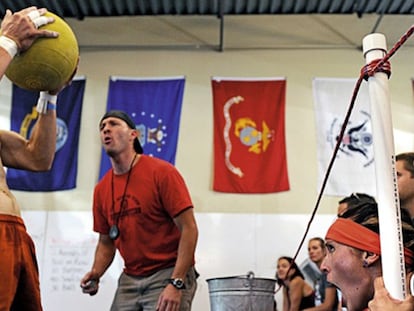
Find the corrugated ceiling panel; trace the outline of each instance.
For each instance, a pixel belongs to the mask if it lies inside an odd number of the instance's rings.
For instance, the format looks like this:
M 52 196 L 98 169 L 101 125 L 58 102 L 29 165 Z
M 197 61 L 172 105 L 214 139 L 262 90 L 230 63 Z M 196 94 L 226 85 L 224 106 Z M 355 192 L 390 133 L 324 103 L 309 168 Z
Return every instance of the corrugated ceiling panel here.
M 402 1 L 401 6 L 399 11 L 402 12 L 408 12 L 412 13 L 414 4 L 414 0 L 408 0 L 406 1 Z
M 395 0 L 392 2 L 392 6 L 390 7 L 390 11 L 395 12 L 392 14 L 405 14 L 412 13 L 413 11 L 414 4 L 414 0 Z
M 271 1 L 270 7 L 270 11 L 271 13 L 278 12 L 280 9 L 281 5 L 281 1 L 279 0 L 273 0 L 275 1 Z
M 354 12 L 355 4 L 355 2 L 351 0 L 347 1 L 344 1 L 344 2 L 340 9 L 338 9 L 338 13 L 350 13 Z M 332 8 L 332 11 L 336 10 L 334 9 L 336 8 Z
M 16 11 L 33 4 L 39 7 L 45 7 L 63 17 L 75 17 L 80 19 L 90 16 L 114 16 L 137 15 L 219 15 L 221 8 L 226 15 L 237 14 L 355 14 L 361 15 L 370 13 L 383 14 L 414 14 L 414 0 L 298 0 L 287 1 L 283 0 L 65 0 L 1 0 L 0 5 L 0 14 L 4 15 L 6 8 Z

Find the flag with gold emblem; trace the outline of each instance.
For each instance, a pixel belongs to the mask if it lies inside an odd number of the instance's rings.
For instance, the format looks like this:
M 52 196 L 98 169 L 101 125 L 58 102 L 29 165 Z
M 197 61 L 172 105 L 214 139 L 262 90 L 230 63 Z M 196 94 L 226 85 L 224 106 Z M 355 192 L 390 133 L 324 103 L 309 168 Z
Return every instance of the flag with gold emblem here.
M 11 189 L 25 191 L 39 191 L 44 192 L 66 190 L 75 188 L 77 177 L 80 128 L 83 99 L 86 82 L 86 78 L 82 76 L 74 78 L 71 84 L 60 92 L 57 99 L 57 127 L 56 148 L 55 155 L 52 167 L 49 171 L 43 172 L 31 172 L 24 170 L 9 168 L 7 171 L 7 183 Z M 13 84 L 12 95 L 11 124 L 11 130 L 17 132 L 27 139 L 30 137 L 38 115 L 36 108 L 39 93 L 22 89 Z
M 237 193 L 270 193 L 290 190 L 287 170 L 285 135 L 285 104 L 286 82 L 285 78 L 227 78 L 213 77 L 212 82 L 214 121 L 214 167 L 213 190 L 220 192 Z

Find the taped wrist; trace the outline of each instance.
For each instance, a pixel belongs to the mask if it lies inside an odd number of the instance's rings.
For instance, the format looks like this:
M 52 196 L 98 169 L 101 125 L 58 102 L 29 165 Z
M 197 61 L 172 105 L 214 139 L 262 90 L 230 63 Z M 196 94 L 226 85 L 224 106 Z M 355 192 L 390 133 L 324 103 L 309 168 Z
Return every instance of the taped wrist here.
M 57 95 L 52 95 L 50 94 L 46 91 L 41 91 L 40 94 L 37 104 L 36 109 L 38 113 L 45 114 L 50 110 L 56 110 Z
M 11 57 L 12 59 L 18 52 L 18 46 L 16 42 L 8 37 L 4 36 L 0 36 L 0 47 L 4 49 Z

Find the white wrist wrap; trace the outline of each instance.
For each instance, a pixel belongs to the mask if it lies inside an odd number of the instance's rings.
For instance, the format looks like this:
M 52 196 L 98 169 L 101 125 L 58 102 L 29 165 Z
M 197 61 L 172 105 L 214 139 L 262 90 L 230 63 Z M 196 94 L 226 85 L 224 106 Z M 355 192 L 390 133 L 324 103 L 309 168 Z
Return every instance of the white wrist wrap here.
M 46 91 L 41 91 L 40 94 L 37 104 L 36 108 L 37 112 L 43 114 L 47 113 L 48 110 L 56 110 L 57 95 L 52 95 L 50 94 Z
M 18 52 L 18 47 L 15 41 L 5 36 L 0 36 L 0 47 L 7 51 L 7 52 L 11 57 L 12 59 Z

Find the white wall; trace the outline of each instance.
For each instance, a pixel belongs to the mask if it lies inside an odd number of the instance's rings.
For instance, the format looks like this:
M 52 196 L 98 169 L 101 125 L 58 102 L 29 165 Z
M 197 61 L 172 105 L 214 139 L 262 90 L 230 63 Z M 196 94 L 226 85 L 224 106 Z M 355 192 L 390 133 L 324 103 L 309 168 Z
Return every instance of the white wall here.
M 89 210 L 93 187 L 97 179 L 100 153 L 98 130 L 98 123 L 105 110 L 109 75 L 128 76 L 167 76 L 186 75 L 186 81 L 176 162 L 178 168 L 184 176 L 191 191 L 197 212 L 226 212 L 237 213 L 242 212 L 265 213 L 307 213 L 312 210 L 317 193 L 316 135 L 311 83 L 313 77 L 357 77 L 363 64 L 363 59 L 360 51 L 344 50 L 296 51 L 292 50 L 226 51 L 222 53 L 213 51 L 136 51 L 91 51 L 81 52 L 79 74 L 86 76 L 87 81 L 82 115 L 79 160 L 78 186 L 75 190 L 58 193 L 47 194 L 48 200 L 44 200 L 45 194 L 19 193 L 19 199 L 25 209 L 74 210 Z M 286 119 L 286 135 L 288 167 L 291 191 L 264 195 L 243 195 L 216 193 L 211 190 L 213 141 L 212 102 L 210 80 L 212 75 L 227 76 L 285 76 L 287 80 Z M 402 49 L 394 58 L 392 64 L 393 71 L 390 84 L 394 128 L 402 133 L 414 134 L 414 130 L 411 79 L 413 71 L 413 49 Z M 334 213 L 337 198 L 322 201 L 321 213 Z M 411 137 L 404 145 L 399 146 L 399 151 L 410 150 L 413 144 Z

